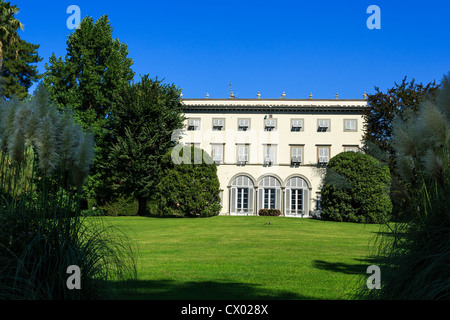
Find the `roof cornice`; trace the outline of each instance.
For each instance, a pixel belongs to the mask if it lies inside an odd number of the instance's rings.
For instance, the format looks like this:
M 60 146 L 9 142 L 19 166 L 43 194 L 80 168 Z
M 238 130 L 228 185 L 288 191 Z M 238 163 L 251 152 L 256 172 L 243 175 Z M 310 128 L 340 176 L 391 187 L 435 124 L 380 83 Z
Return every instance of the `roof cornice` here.
M 209 111 L 215 112 L 222 111 L 228 112 L 235 111 L 272 112 L 313 111 L 363 111 L 367 106 L 367 100 L 361 99 L 275 99 L 182 99 L 186 112 L 193 112 L 200 111 L 204 112 Z

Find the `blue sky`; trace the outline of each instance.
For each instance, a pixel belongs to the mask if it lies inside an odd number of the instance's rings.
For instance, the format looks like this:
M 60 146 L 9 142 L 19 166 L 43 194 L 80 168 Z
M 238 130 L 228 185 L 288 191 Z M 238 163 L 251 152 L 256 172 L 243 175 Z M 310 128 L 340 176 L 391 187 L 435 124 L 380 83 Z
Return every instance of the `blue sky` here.
M 258 90 L 263 98 L 279 98 L 284 90 L 287 98 L 306 99 L 311 91 L 315 99 L 332 99 L 337 92 L 340 98 L 360 99 L 364 92 L 373 93 L 375 85 L 384 91 L 407 76 L 425 84 L 436 79 L 438 83 L 444 74 L 450 71 L 450 1 L 344 1 L 194 1 L 145 1 L 87 0 L 55 1 L 9 0 L 21 9 L 16 17 L 26 26 L 21 38 L 40 45 L 39 54 L 45 59 L 37 66 L 42 73 L 50 55 L 65 56 L 67 36 L 73 31 L 67 28 L 66 22 L 70 15 L 66 13 L 67 7 L 74 4 L 80 7 L 82 17 L 91 16 L 96 20 L 102 15 L 108 14 L 113 30 L 114 37 L 127 44 L 137 80 L 145 73 L 181 87 L 185 98 L 203 98 L 208 91 L 210 98 L 228 98 L 228 84 L 232 82 L 232 89 L 237 98 L 255 98 Z M 368 29 L 366 23 L 371 14 L 365 12 L 370 5 L 377 5 L 381 10 L 381 29 Z

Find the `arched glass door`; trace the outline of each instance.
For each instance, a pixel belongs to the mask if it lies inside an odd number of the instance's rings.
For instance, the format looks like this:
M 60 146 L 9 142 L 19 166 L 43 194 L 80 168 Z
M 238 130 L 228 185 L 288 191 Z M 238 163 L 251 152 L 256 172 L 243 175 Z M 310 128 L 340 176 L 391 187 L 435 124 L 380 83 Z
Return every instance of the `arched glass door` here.
M 231 184 L 230 195 L 230 215 L 254 215 L 254 186 L 252 180 L 246 176 L 242 175 L 235 178 Z
M 309 202 L 309 188 L 307 182 L 303 178 L 299 177 L 293 177 L 288 180 L 286 184 L 285 193 L 285 216 L 303 217 L 309 215 L 309 210 L 308 206 Z
M 260 181 L 258 185 L 258 211 L 261 209 L 277 209 L 281 210 L 281 202 L 282 196 L 281 189 L 281 185 L 280 181 L 276 178 L 272 176 L 267 176 Z

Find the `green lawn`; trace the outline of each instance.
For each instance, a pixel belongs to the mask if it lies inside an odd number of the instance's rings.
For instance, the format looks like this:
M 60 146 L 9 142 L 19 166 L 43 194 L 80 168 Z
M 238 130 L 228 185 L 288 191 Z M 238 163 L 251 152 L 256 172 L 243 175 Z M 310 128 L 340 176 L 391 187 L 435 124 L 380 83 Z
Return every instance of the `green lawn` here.
M 138 281 L 127 284 L 137 290 L 137 294 L 124 296 L 124 298 L 141 299 L 303 299 L 347 299 L 357 280 L 366 279 L 366 268 L 371 264 L 368 260 L 369 240 L 374 239 L 381 226 L 346 223 L 327 222 L 307 219 L 276 217 L 239 217 L 219 216 L 210 218 L 184 219 L 129 217 L 107 218 L 110 223 L 126 229 L 128 234 L 137 244 Z

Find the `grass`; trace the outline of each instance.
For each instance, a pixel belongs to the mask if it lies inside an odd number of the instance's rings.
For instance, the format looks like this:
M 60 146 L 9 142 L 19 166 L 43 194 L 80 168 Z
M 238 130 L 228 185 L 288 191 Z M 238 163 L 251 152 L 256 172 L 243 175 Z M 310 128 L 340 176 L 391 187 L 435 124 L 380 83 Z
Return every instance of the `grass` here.
M 181 219 L 133 217 L 105 218 L 108 223 L 123 228 L 138 246 L 137 253 L 138 281 L 127 283 L 127 287 L 134 289 L 134 293 L 128 292 L 121 297 L 125 299 L 157 299 L 161 300 L 210 299 L 348 299 L 357 282 L 367 278 L 366 269 L 371 264 L 368 258 L 369 250 L 369 241 L 374 238 L 380 229 L 380 225 L 369 225 L 320 221 L 309 219 L 274 217 L 240 217 L 218 216 L 213 218 Z

